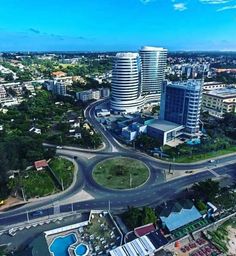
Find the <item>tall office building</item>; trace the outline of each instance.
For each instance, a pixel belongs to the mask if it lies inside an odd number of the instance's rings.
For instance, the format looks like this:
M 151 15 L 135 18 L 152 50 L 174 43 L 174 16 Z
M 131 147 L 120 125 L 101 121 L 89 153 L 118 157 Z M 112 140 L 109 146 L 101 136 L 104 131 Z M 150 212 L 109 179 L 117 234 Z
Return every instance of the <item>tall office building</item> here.
M 165 75 L 165 70 L 167 63 L 167 49 L 162 48 L 158 47 L 152 47 L 144 46 L 139 52 L 141 58 L 142 68 L 142 75 L 141 80 L 143 95 L 145 95 L 146 101 L 147 102 L 151 101 L 155 101 L 160 102 L 161 86 L 163 82 Z
M 113 64 L 112 76 L 111 99 L 111 108 L 114 112 L 121 113 L 133 113 L 141 110 L 144 104 L 144 99 L 141 95 L 142 93 L 142 89 L 140 81 L 141 69 L 140 59 L 138 53 L 118 53 L 114 59 Z
M 200 112 L 202 97 L 202 90 L 203 80 L 186 80 L 188 81 L 172 82 L 164 82 L 162 87 L 162 91 L 160 111 L 160 119 L 161 119 L 183 125 L 185 126 L 185 131 L 189 133 L 193 134 L 199 131 L 199 124 Z

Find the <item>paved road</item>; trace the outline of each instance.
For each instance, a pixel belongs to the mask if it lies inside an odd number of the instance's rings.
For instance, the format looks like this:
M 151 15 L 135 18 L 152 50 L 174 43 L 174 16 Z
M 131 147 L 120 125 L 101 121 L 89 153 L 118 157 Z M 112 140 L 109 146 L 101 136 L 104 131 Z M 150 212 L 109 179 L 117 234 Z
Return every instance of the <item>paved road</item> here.
M 10 225 L 44 217 L 49 217 L 54 214 L 75 211 L 83 211 L 93 209 L 105 209 L 120 210 L 130 206 L 140 206 L 156 204 L 164 200 L 167 200 L 174 196 L 180 191 L 196 182 L 206 179 L 226 174 L 235 178 L 236 163 L 229 165 L 230 162 L 235 161 L 235 156 L 229 156 L 221 158 L 217 160 L 217 165 L 226 165 L 223 167 L 217 167 L 214 163 L 210 164 L 207 160 L 200 163 L 186 164 L 172 164 L 172 168 L 176 171 L 197 170 L 205 168 L 206 172 L 200 172 L 193 175 L 187 176 L 167 182 L 165 181 L 163 169 L 168 170 L 170 163 L 158 160 L 139 152 L 121 145 L 117 140 L 113 138 L 111 134 L 102 127 L 95 117 L 95 108 L 102 102 L 95 102 L 88 107 L 84 112 L 86 118 L 93 126 L 97 132 L 101 133 L 104 141 L 105 145 L 101 150 L 86 150 L 67 147 L 57 150 L 57 153 L 62 156 L 66 156 L 72 159 L 76 156 L 76 165 L 78 165 L 78 176 L 73 186 L 63 193 L 32 203 L 26 205 L 16 209 L 0 214 L 0 229 Z M 132 157 L 146 163 L 150 170 L 150 175 L 149 179 L 144 186 L 128 191 L 115 191 L 104 188 L 95 183 L 92 177 L 92 170 L 97 163 L 105 159 L 120 156 Z M 75 202 L 71 204 L 64 203 L 80 190 L 84 189 L 96 198 L 95 199 L 81 202 Z M 94 155 L 91 158 L 87 156 Z
M 141 188 L 124 192 L 120 191 L 106 191 L 106 189 L 103 189 L 103 196 L 95 200 L 86 201 L 82 202 L 76 202 L 72 204 L 68 204 L 60 205 L 60 212 L 62 213 L 74 211 L 84 211 L 94 209 L 109 209 L 109 207 L 113 210 L 120 210 L 125 208 L 131 205 L 137 206 L 150 205 L 154 205 L 161 202 L 173 197 L 182 190 L 196 182 L 210 178 L 216 177 L 210 171 L 206 171 L 167 182 L 158 184 L 158 186 L 154 185 L 150 185 L 144 188 Z M 1 216 L 0 221 L 0 226 L 4 226 L 13 224 L 25 221 L 29 218 L 29 220 L 40 218 L 44 216 L 50 216 L 54 214 L 53 207 L 49 207 L 40 211 L 33 211 L 27 214 L 26 212 L 21 213 L 10 216 Z M 225 174 L 232 176 L 233 179 L 236 179 L 236 175 L 235 171 L 236 167 L 236 164 L 235 164 L 222 168 L 215 168 L 214 171 L 220 175 Z

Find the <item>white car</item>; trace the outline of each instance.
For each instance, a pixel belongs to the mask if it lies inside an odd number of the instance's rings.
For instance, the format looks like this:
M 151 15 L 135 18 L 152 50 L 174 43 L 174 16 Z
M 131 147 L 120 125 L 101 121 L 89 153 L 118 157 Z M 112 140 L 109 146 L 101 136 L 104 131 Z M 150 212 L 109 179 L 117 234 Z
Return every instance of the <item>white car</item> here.
M 62 146 L 56 146 L 56 149 L 62 149 Z
M 214 163 L 216 161 L 212 159 L 208 161 L 211 163 Z

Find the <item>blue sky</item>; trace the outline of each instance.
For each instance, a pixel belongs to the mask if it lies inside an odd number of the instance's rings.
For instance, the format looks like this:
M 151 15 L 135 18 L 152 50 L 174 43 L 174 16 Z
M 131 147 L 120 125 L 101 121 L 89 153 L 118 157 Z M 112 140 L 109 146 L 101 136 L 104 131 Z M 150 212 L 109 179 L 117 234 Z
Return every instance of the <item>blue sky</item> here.
M 136 50 L 143 45 L 164 46 L 171 50 L 236 50 L 236 0 L 0 0 L 0 51 L 24 50 L 25 51 L 37 50 L 44 51 L 62 50 L 103 51 Z

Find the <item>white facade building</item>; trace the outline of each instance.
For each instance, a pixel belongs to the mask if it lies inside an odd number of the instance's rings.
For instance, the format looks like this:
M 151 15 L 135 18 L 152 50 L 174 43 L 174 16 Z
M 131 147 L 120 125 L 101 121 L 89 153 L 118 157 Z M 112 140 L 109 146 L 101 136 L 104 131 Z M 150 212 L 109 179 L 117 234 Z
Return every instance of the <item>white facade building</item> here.
M 158 47 L 152 47 L 146 46 L 140 49 L 139 53 L 141 58 L 142 68 L 142 74 L 141 78 L 142 90 L 144 96 L 145 94 L 146 102 L 151 102 L 155 101 L 160 104 L 161 86 L 165 76 L 165 70 L 167 63 L 167 49 L 162 48 Z
M 133 113 L 141 110 L 144 104 L 144 98 L 140 95 L 142 95 L 142 89 L 140 81 L 141 70 L 140 59 L 138 53 L 117 53 L 116 57 L 114 58 L 112 76 L 111 104 L 111 109 L 116 113 Z
M 0 98 L 6 98 L 7 96 L 7 94 L 5 89 L 1 84 L 0 87 Z

